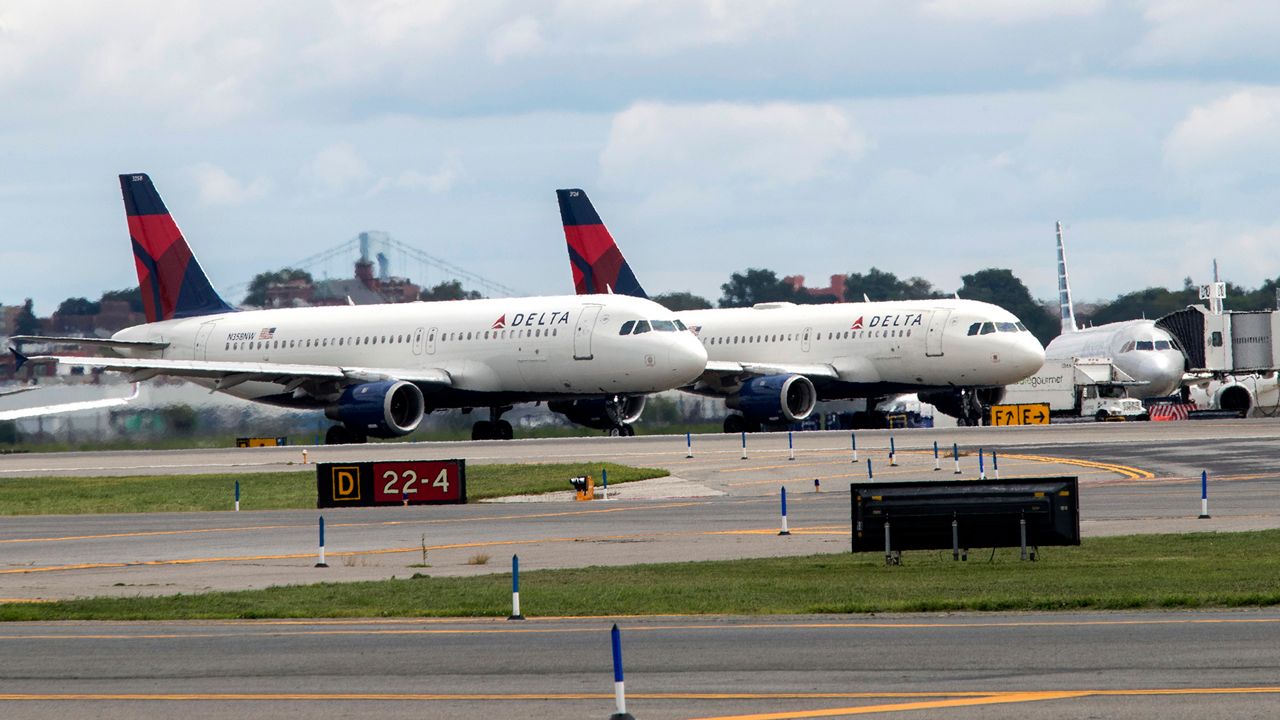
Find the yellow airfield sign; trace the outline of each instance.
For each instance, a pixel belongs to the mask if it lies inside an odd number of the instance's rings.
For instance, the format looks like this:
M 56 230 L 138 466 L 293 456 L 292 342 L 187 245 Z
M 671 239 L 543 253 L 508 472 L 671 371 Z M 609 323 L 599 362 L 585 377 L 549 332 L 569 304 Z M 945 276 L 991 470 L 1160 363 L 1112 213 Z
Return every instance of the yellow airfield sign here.
M 1025 425 L 1037 425 L 1050 424 L 1050 411 L 1048 403 L 1030 403 L 1022 404 L 994 405 L 990 409 L 990 424 L 994 426 Z

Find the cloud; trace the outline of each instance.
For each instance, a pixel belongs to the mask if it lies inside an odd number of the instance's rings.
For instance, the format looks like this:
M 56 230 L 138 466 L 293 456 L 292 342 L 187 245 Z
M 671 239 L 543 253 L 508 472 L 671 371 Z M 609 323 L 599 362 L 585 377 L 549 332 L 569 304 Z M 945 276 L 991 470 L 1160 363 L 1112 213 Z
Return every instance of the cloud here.
M 1280 161 L 1280 90 L 1268 89 L 1243 90 L 1193 108 L 1174 128 L 1165 141 L 1165 164 L 1184 174 L 1207 174 L 1226 178 L 1243 176 L 1251 172 L 1273 169 Z
M 367 162 L 350 143 L 343 142 L 328 146 L 319 151 L 304 167 L 302 173 L 305 181 L 309 183 L 318 195 L 334 195 L 368 184 L 372 181 L 374 174 Z
M 843 109 L 829 104 L 772 103 L 757 105 L 722 103 L 676 105 L 646 102 L 635 104 L 615 116 L 600 161 L 604 179 L 630 184 L 693 183 L 711 185 L 728 182 L 743 183 L 758 189 L 797 185 L 842 172 L 863 156 L 871 144 Z
M 536 18 L 526 15 L 495 30 L 486 42 L 486 52 L 492 62 L 498 65 L 505 63 L 508 59 L 526 56 L 534 53 L 545 47 L 546 43 L 542 36 L 540 23 Z
M 394 176 L 382 176 L 365 195 L 372 197 L 390 188 L 413 190 L 425 190 L 433 195 L 447 192 L 452 189 L 463 174 L 463 167 L 457 153 L 448 153 L 437 169 L 430 174 L 411 169 L 407 169 Z
M 1051 0 L 930 0 L 919 9 L 923 16 L 944 20 L 988 22 L 999 25 L 1007 25 L 1041 21 L 1065 17 L 1079 17 L 1095 15 L 1105 7 L 1105 0 L 1067 0 L 1055 2 Z
M 1276 44 L 1275 31 L 1280 24 L 1280 5 L 1271 0 L 1233 0 L 1229 2 L 1214 0 L 1146 0 L 1142 15 L 1148 29 L 1128 53 L 1130 61 L 1140 66 L 1194 65 L 1198 63 L 1269 59 L 1273 61 L 1280 59 L 1280 45 Z
M 268 178 L 261 176 L 255 178 L 247 184 L 233 177 L 222 168 L 208 163 L 200 163 L 191 168 L 191 173 L 196 182 L 200 201 L 203 205 L 216 206 L 232 206 L 263 198 L 273 190 L 274 185 Z

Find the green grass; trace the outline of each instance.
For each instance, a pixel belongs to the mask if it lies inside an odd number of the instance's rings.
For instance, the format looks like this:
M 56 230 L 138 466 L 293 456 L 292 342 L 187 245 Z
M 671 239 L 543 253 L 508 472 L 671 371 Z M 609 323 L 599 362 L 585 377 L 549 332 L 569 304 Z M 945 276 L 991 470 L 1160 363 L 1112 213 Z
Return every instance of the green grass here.
M 787 558 L 523 572 L 521 581 L 522 611 L 529 616 L 648 614 L 774 614 L 1237 607 L 1280 605 L 1280 530 L 1243 533 L 1135 536 L 1089 539 L 1079 548 L 1046 548 L 1040 563 L 1018 562 L 1016 549 L 998 550 L 992 563 L 984 552 L 965 563 L 952 562 L 949 552 L 907 552 L 902 567 L 884 567 L 881 556 L 842 554 Z M 99 598 L 41 604 L 0 605 L 0 620 L 161 619 L 429 616 L 506 616 L 510 611 L 509 574 L 463 578 L 416 577 L 398 580 L 278 587 L 262 590 L 146 598 Z
M 230 510 L 233 506 L 235 481 L 241 482 L 241 510 L 314 508 L 316 503 L 316 483 L 314 471 L 290 472 L 87 478 L 71 477 L 9 478 L 0 480 L 0 515 L 125 513 Z M 467 466 L 467 494 L 469 500 L 570 489 L 568 478 L 577 475 L 592 475 L 599 483 L 601 467 L 608 469 L 610 485 L 669 475 L 667 470 L 627 466 L 610 463 L 560 463 L 556 464 L 472 465 Z

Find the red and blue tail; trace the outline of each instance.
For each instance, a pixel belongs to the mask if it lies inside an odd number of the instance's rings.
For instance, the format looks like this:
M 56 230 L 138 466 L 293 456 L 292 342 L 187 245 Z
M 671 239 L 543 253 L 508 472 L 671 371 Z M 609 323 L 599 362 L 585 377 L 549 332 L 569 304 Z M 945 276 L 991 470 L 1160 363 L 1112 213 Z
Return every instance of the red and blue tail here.
M 210 283 L 148 176 L 144 174 L 119 175 L 146 318 L 149 322 L 230 312 L 235 310 L 219 296 Z
M 586 195 L 581 189 L 560 189 L 557 194 L 577 294 L 598 294 L 613 293 L 644 298 L 648 297 Z

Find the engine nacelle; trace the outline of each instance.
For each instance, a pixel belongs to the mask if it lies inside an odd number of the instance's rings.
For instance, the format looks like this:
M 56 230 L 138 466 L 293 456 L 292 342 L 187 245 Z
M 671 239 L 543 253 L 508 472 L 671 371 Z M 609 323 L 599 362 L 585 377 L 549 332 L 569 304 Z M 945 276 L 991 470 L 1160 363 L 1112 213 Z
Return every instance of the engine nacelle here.
M 348 427 L 374 437 L 389 438 L 406 435 L 417 429 L 425 413 L 425 403 L 421 390 L 415 385 L 405 381 L 389 380 L 361 384 L 349 387 L 343 391 L 336 403 L 325 409 L 326 417 L 343 422 Z
M 811 381 L 803 375 L 794 374 L 756 377 L 745 381 L 737 393 L 726 398 L 726 406 L 740 411 L 747 418 L 761 422 L 768 421 L 798 421 L 806 419 L 814 410 L 817 399 L 816 389 Z
M 1254 394 L 1245 386 L 1241 384 L 1232 384 L 1219 389 L 1214 400 L 1214 406 L 1220 410 L 1238 412 L 1243 417 L 1247 417 L 1255 404 Z
M 564 415 L 570 422 L 589 428 L 605 430 L 615 429 L 633 423 L 639 419 L 646 405 L 647 397 L 643 395 L 635 396 L 617 396 L 605 399 L 563 400 L 549 402 L 548 407 L 551 411 Z

